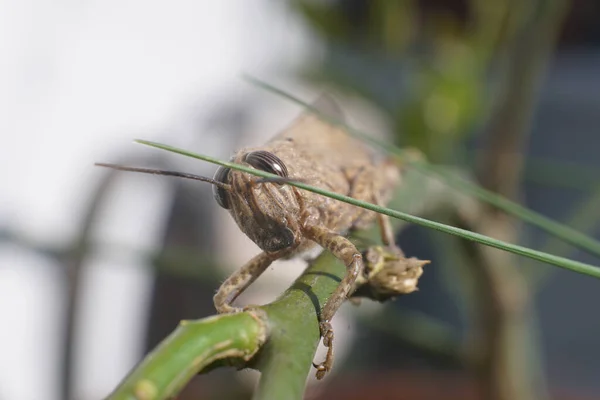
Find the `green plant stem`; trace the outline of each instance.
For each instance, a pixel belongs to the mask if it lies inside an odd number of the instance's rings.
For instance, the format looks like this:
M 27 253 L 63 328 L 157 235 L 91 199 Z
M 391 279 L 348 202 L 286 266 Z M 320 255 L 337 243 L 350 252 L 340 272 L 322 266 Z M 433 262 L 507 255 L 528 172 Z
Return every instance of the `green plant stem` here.
M 323 252 L 283 295 L 273 303 L 263 307 L 267 314 L 271 328 L 270 338 L 257 358 L 255 367 L 261 371 L 261 378 L 252 400 L 275 400 L 279 399 L 302 400 L 306 381 L 320 337 L 318 318 L 320 311 L 347 271 L 343 264 L 328 252 Z
M 260 348 L 267 336 L 265 322 L 256 316 L 244 311 L 243 313 L 215 316 L 196 321 L 182 321 L 177 329 L 149 354 L 144 359 L 107 399 L 114 400 L 155 400 L 173 398 L 193 376 L 220 360 L 229 360 L 232 364 L 249 360 Z
M 174 397 L 193 376 L 221 364 L 256 368 L 262 372 L 253 400 L 281 399 L 302 400 L 307 378 L 320 337 L 318 318 L 321 308 L 342 279 L 346 270 L 343 264 L 329 253 L 324 252 L 277 301 L 264 306 L 250 308 L 247 312 L 215 316 L 196 321 L 183 321 L 178 328 L 147 356 L 125 379 L 109 397 L 110 400 L 160 400 Z
M 342 128 L 352 135 L 367 143 L 399 158 L 404 161 L 407 165 L 416 169 L 447 184 L 454 189 L 460 190 L 500 209 L 553 235 L 574 246 L 600 257 L 600 242 L 573 229 L 557 222 L 543 215 L 528 209 L 506 198 L 463 179 L 453 174 L 444 172 L 437 168 L 421 160 L 415 160 L 410 153 L 391 144 L 377 139 L 357 129 L 351 127 L 342 121 L 320 113 L 316 108 L 288 93 L 269 84 L 252 77 L 244 76 L 244 79 L 257 86 L 293 102 L 301 106 L 331 124 Z
M 343 195 L 308 185 L 298 181 L 291 180 L 286 183 L 297 187 L 306 190 L 392 217 L 416 224 L 445 233 L 461 237 L 465 239 L 519 255 L 593 277 L 600 278 L 600 268 L 592 265 L 538 251 L 492 238 L 478 233 L 440 223 L 359 200 Z M 219 160 L 215 158 L 198 154 L 185 150 L 158 143 L 142 140 L 136 140 L 138 143 L 165 150 L 245 172 L 258 176 L 277 180 L 281 178 L 276 175 L 255 169 L 232 163 Z

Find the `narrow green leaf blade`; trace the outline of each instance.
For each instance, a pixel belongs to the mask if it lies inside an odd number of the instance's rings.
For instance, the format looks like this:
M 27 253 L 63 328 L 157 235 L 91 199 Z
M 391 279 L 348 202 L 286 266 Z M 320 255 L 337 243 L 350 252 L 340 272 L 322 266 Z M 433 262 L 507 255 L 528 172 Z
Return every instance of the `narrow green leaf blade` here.
M 529 258 L 593 277 L 600 278 L 600 268 L 592 265 L 561 257 L 495 239 L 484 235 L 415 216 L 370 203 L 295 181 L 289 181 L 290 185 L 370 210 L 445 233 L 453 235 L 485 245 L 503 250 Z M 183 155 L 252 174 L 264 178 L 279 178 L 273 174 L 240 165 L 216 159 L 212 157 L 194 153 L 189 151 L 158 143 L 142 140 L 135 140 L 139 143 Z

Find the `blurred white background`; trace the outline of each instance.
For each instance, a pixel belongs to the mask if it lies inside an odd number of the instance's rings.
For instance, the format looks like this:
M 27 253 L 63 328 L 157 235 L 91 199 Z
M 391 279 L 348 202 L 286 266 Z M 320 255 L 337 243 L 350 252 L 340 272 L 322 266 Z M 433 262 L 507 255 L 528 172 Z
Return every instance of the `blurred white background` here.
M 175 0 L 83 1 L 4 0 L 0 2 L 0 172 L 0 229 L 29 242 L 48 247 L 66 246 L 77 236 L 84 206 L 101 173 L 92 164 L 97 161 L 111 162 L 122 152 L 146 154 L 153 151 L 131 143 L 135 137 L 155 140 L 223 157 L 232 150 L 224 135 L 194 131 L 199 119 L 207 117 L 221 102 L 242 99 L 256 89 L 240 80 L 241 73 L 248 73 L 280 83 L 285 82 L 299 94 L 313 93 L 294 84 L 289 72 L 316 54 L 299 22 L 278 2 L 263 0 L 213 1 Z M 59 399 L 62 322 L 67 297 L 61 267 L 17 244 L 0 244 L 0 395 L 0 399 Z M 76 330 L 75 399 L 96 399 L 105 396 L 142 356 L 141 337 L 152 279 L 148 270 L 135 255 L 112 257 L 103 255 L 87 261 L 83 279 L 85 288 Z M 159 234 L 168 191 L 160 178 L 123 177 L 94 231 L 94 240 L 126 245 L 138 249 L 151 249 Z M 286 125 L 299 110 L 281 100 L 264 93 L 253 118 L 255 136 L 244 136 L 244 141 L 261 141 Z M 239 241 L 227 262 L 239 266 L 257 250 L 235 227 L 226 212 L 221 212 L 223 227 L 220 237 Z M 182 168 L 194 168 L 193 172 L 212 175 L 213 167 L 181 160 Z M 223 249 L 232 246 L 231 241 L 222 243 Z

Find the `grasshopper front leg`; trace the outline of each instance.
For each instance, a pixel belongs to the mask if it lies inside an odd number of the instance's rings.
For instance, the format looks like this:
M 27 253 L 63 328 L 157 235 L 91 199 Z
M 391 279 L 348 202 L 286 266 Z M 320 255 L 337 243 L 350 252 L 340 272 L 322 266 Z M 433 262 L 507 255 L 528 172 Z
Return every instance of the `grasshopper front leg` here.
M 215 307 L 218 313 L 235 313 L 243 310 L 243 308 L 235 307 L 231 305 L 240 294 L 250 285 L 279 257 L 278 253 L 272 253 L 262 252 L 253 258 L 242 267 L 226 279 L 220 287 L 213 299 Z
M 333 345 L 334 333 L 330 322 L 334 315 L 342 304 L 348 297 L 358 276 L 361 274 L 364 267 L 361 253 L 356 248 L 353 243 L 343 236 L 322 226 L 311 226 L 306 228 L 306 236 L 331 252 L 334 256 L 343 261 L 347 268 L 346 274 L 336 289 L 332 294 L 324 306 L 321 311 L 319 324 L 321 336 L 323 337 L 323 343 L 328 349 L 325 361 L 318 365 L 314 365 L 317 370 L 316 375 L 317 379 L 322 379 L 331 368 L 333 364 Z

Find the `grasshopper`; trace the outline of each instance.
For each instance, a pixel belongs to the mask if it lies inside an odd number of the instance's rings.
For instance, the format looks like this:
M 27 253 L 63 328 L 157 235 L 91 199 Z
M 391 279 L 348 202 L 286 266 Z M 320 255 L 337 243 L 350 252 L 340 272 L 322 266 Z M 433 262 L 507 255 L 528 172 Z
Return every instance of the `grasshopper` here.
M 305 112 L 286 129 L 275 136 L 262 147 L 242 148 L 232 156 L 231 161 L 277 175 L 280 179 L 262 179 L 250 174 L 220 166 L 212 179 L 178 172 L 123 167 L 110 164 L 99 165 L 125 170 L 183 177 L 209 182 L 213 185 L 213 193 L 218 204 L 229 212 L 239 227 L 262 251 L 224 281 L 214 297 L 214 304 L 218 313 L 234 313 L 244 309 L 232 305 L 233 301 L 267 269 L 275 260 L 291 258 L 302 254 L 318 245 L 329 251 L 346 265 L 347 273 L 320 312 L 319 325 L 323 343 L 328 349 L 325 361 L 315 366 L 318 380 L 323 378 L 333 365 L 333 331 L 330 321 L 341 305 L 350 295 L 356 280 L 364 270 L 362 254 L 345 235 L 353 229 L 364 229 L 378 217 L 384 243 L 393 246 L 393 237 L 387 217 L 286 184 L 286 180 L 300 180 L 308 184 L 381 205 L 388 201 L 400 175 L 398 167 L 388 160 L 378 161 L 365 145 L 340 128 L 325 122 L 312 113 Z M 343 114 L 335 101 L 327 96 L 321 96 L 313 105 L 321 114 L 343 120 Z

